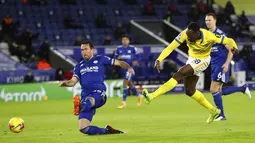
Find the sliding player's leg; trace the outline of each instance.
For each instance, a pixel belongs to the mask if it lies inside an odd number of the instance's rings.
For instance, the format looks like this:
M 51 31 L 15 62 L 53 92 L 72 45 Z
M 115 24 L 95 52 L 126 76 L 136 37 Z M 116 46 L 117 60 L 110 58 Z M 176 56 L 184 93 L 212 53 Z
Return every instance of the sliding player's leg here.
M 81 101 L 80 106 L 79 122 L 79 131 L 85 134 L 91 135 L 110 134 L 119 134 L 124 132 L 115 129 L 108 125 L 104 128 L 102 128 L 95 126 L 90 125 L 92 119 L 96 112 L 96 108 L 100 108 L 101 107 L 105 104 L 107 99 L 105 93 L 105 91 L 99 92 L 99 89 L 98 91 L 91 93 L 88 97 Z

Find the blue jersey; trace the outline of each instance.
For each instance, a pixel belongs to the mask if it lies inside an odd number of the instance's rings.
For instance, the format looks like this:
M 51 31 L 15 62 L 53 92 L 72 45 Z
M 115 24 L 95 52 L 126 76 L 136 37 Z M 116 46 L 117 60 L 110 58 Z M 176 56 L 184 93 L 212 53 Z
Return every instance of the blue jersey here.
M 122 46 L 117 47 L 117 49 L 114 56 L 114 59 L 116 59 L 127 62 L 130 65 L 132 65 L 132 62 L 135 60 L 139 61 L 140 59 L 140 54 L 138 52 L 136 47 L 130 45 L 126 47 Z
M 227 83 L 229 78 L 230 71 L 230 67 L 228 71 L 229 72 L 224 73 L 222 67 L 225 62 L 226 62 L 229 50 L 224 46 L 226 45 L 220 44 L 214 44 L 211 51 L 211 77 L 212 81 Z M 225 33 L 219 29 L 217 27 L 213 33 L 217 35 L 224 35 L 225 37 Z
M 98 55 L 93 57 L 89 60 L 88 61 L 84 60 L 83 60 L 75 66 L 74 71 L 74 76 L 78 78 L 82 89 L 82 93 L 81 96 L 86 96 L 91 92 L 97 90 L 106 90 L 106 87 L 104 83 L 104 65 L 113 65 L 114 63 L 114 59 L 108 58 L 110 57 Z
M 221 67 L 226 61 L 228 54 L 228 49 L 224 46 L 226 45 L 220 44 L 214 44 L 211 51 L 211 62 L 212 66 L 215 65 L 215 66 L 219 66 Z M 219 29 L 217 27 L 213 33 L 217 35 L 221 35 L 225 36 L 225 33 Z

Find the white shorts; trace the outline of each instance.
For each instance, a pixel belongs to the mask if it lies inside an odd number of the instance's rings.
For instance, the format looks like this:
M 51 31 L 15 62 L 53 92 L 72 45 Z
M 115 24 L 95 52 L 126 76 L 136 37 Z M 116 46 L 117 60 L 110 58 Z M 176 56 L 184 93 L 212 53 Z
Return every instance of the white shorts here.
M 186 64 L 190 64 L 191 66 L 194 70 L 194 75 L 200 76 L 199 75 L 205 70 L 206 70 L 210 63 L 211 57 L 205 58 L 207 59 L 195 58 L 189 57 L 187 62 L 186 63 Z

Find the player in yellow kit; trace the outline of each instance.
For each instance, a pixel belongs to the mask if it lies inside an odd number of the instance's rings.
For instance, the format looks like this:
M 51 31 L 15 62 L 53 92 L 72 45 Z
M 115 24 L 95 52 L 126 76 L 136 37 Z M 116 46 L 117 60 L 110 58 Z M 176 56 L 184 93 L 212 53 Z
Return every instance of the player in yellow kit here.
M 165 59 L 168 55 L 182 43 L 186 41 L 187 45 L 189 49 L 188 53 L 189 57 L 185 65 L 178 70 L 167 82 L 162 85 L 155 91 L 149 94 L 145 88 L 142 93 L 144 96 L 147 103 L 149 103 L 158 96 L 163 94 L 173 89 L 180 81 L 184 79 L 185 93 L 204 107 L 210 111 L 210 115 L 206 122 L 209 123 L 213 122 L 214 118 L 219 115 L 221 111 L 213 106 L 211 103 L 209 103 L 202 93 L 196 89 L 196 85 L 199 78 L 199 74 L 205 70 L 209 66 L 210 62 L 210 54 L 212 45 L 216 43 L 228 45 L 232 50 L 233 53 L 237 52 L 237 46 L 234 40 L 221 35 L 216 35 L 209 31 L 205 29 L 200 28 L 198 24 L 194 22 L 191 22 L 186 29 L 181 32 L 162 52 L 155 62 L 155 67 L 160 73 L 160 62 Z

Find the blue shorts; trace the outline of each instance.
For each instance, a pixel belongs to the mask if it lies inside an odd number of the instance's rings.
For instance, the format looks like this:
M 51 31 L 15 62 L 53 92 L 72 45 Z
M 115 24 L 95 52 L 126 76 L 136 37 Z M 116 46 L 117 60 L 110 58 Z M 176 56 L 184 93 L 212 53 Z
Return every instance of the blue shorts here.
M 105 104 L 107 100 L 107 96 L 105 95 L 105 91 L 103 90 L 95 90 L 89 94 L 87 95 L 89 96 L 82 96 L 81 101 L 81 102 L 85 100 L 89 97 L 93 97 L 95 100 L 95 106 L 88 111 L 84 111 L 79 113 L 78 119 L 86 118 L 87 119 L 90 121 L 92 121 L 92 119 L 96 112 L 96 109 L 101 107 Z M 80 108 L 82 108 L 81 106 Z
M 123 79 L 126 80 L 130 81 L 131 80 L 134 78 L 134 75 L 128 72 L 127 70 L 123 69 L 121 70 Z
M 211 65 L 211 80 L 213 81 L 227 83 L 229 78 L 230 72 L 230 67 L 229 65 L 229 70 L 225 73 L 223 73 L 223 70 L 222 65 L 220 66 Z

